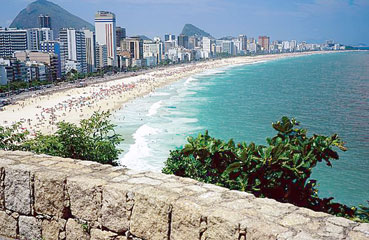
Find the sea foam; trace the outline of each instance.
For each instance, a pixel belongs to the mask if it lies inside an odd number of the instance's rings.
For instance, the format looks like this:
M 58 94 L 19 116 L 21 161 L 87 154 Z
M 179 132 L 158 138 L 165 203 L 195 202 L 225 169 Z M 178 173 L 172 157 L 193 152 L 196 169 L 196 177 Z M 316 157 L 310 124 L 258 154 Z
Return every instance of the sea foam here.
M 161 106 L 162 102 L 162 100 L 161 100 L 157 102 L 152 105 L 149 110 L 147 115 L 148 117 L 156 115 Z
M 160 130 L 149 126 L 147 124 L 143 124 L 133 135 L 135 143 L 130 146 L 129 150 L 120 160 L 121 165 L 127 166 L 128 168 L 138 170 L 152 170 L 149 165 L 144 159 L 152 155 L 151 150 L 149 146 L 149 141 L 147 138 L 152 135 L 156 135 L 156 134 L 160 133 Z

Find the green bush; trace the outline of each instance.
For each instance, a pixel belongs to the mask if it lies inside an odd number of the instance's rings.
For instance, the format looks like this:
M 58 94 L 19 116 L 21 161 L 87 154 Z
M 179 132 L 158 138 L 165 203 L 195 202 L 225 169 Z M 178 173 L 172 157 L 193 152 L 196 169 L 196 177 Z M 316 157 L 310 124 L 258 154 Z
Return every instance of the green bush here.
M 79 125 L 65 122 L 61 122 L 57 124 L 57 130 L 55 134 L 49 135 L 45 135 L 38 132 L 34 138 L 29 138 L 29 133 L 26 131 L 20 131 L 20 123 L 14 125 L 6 128 L 0 126 L 0 149 L 7 150 L 23 150 L 30 151 L 41 154 L 46 154 L 54 156 L 67 157 L 75 159 L 94 161 L 105 164 L 117 165 L 116 161 L 121 151 L 116 147 L 123 141 L 122 137 L 114 132 L 115 125 L 111 124 L 109 118 L 111 113 L 107 112 L 98 113 L 96 112 L 88 119 L 81 121 Z
M 363 207 L 359 210 L 342 204 L 332 202 L 332 198 L 319 198 L 315 180 L 311 179 L 312 169 L 321 161 L 332 167 L 332 160 L 340 159 L 335 149 L 346 151 L 343 141 L 335 134 L 331 136 L 314 135 L 310 137 L 307 136 L 307 130 L 299 127 L 299 123 L 294 119 L 283 117 L 279 122 L 271 124 L 278 134 L 274 137 L 267 139 L 267 146 L 259 145 L 252 143 L 248 144 L 243 142 L 236 145 L 232 140 L 227 142 L 210 137 L 207 131 L 204 135 L 199 134 L 197 138 L 188 137 L 188 143 L 182 149 L 171 151 L 169 159 L 165 163 L 164 173 L 193 178 L 197 180 L 222 186 L 232 189 L 250 192 L 259 197 L 266 197 L 275 199 L 281 202 L 287 202 L 295 205 L 329 213 L 358 220 L 369 220 L 368 209 Z
M 6 127 L 0 126 L 0 149 L 5 150 L 9 150 L 11 151 L 18 150 L 22 149 L 22 144 L 26 139 L 29 134 L 30 133 L 26 130 L 21 128 L 21 123 L 17 123 L 10 126 L 11 127 Z

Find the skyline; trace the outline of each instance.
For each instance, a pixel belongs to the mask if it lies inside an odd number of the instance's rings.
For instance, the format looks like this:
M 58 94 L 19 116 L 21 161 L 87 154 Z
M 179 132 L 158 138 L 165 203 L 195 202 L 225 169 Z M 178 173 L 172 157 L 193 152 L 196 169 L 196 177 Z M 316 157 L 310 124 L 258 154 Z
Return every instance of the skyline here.
M 289 0 L 281 2 L 274 0 L 268 0 L 261 2 L 253 2 L 249 0 L 234 0 L 230 1 L 220 0 L 189 0 L 185 1 L 173 0 L 143 0 L 138 3 L 132 0 L 82 0 L 78 1 L 66 0 L 53 0 L 53 2 L 91 23 L 94 23 L 94 14 L 100 10 L 113 11 L 117 17 L 117 26 L 126 27 L 128 36 L 139 35 L 145 35 L 151 38 L 157 36 L 162 37 L 167 33 L 177 34 L 181 32 L 184 24 L 189 23 L 193 24 L 208 32 L 217 38 L 242 34 L 249 36 L 269 35 L 274 40 L 295 39 L 299 41 L 305 40 L 309 42 L 322 42 L 326 40 L 333 40 L 346 44 L 354 45 L 362 43 L 369 45 L 369 32 L 366 25 L 369 20 L 369 1 L 365 0 L 350 1 L 346 0 L 299 0 L 293 2 Z M 6 11 L 0 15 L 0 26 L 7 27 L 19 12 L 33 1 L 27 0 L 15 0 L 6 3 Z M 84 11 L 78 11 L 83 7 Z

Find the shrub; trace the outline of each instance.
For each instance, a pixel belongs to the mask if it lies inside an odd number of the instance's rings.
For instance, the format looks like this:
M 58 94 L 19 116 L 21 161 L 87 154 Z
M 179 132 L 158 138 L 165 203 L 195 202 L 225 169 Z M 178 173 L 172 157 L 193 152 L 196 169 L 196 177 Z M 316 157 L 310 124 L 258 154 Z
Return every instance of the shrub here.
M 21 123 L 17 123 L 10 126 L 11 127 L 6 127 L 0 126 L 0 149 L 5 150 L 12 150 L 10 151 L 18 150 L 22 149 L 22 144 L 25 140 L 29 133 L 27 130 L 21 128 Z
M 363 207 L 359 210 L 342 204 L 332 202 L 332 198 L 319 198 L 315 180 L 310 178 L 314 167 L 320 162 L 324 162 L 332 168 L 332 161 L 340 158 L 335 149 L 346 151 L 343 141 L 335 134 L 331 136 L 314 135 L 310 137 L 307 136 L 307 130 L 299 127 L 299 123 L 294 119 L 284 117 L 279 122 L 271 124 L 278 134 L 272 138 L 267 138 L 267 146 L 259 145 L 252 143 L 248 144 L 243 142 L 236 145 L 232 140 L 227 142 L 210 137 L 207 131 L 196 138 L 188 137 L 188 143 L 182 149 L 171 151 L 169 159 L 165 163 L 164 173 L 193 178 L 197 180 L 222 186 L 232 189 L 250 192 L 259 197 L 266 197 L 275 199 L 281 202 L 286 202 L 318 211 L 322 211 L 344 217 L 368 220 L 368 209 Z
M 46 135 L 39 133 L 33 138 L 28 137 L 29 133 L 20 129 L 20 122 L 10 127 L 0 127 L 0 149 L 7 150 L 23 150 L 46 154 L 54 156 L 67 157 L 75 159 L 94 161 L 105 164 L 117 165 L 116 160 L 121 152 L 117 147 L 123 140 L 121 136 L 115 133 L 114 129 L 115 125 L 111 124 L 109 118 L 111 113 L 107 112 L 98 113 L 96 112 L 88 119 L 82 120 L 78 127 L 76 124 L 65 122 L 58 122 L 56 134 Z

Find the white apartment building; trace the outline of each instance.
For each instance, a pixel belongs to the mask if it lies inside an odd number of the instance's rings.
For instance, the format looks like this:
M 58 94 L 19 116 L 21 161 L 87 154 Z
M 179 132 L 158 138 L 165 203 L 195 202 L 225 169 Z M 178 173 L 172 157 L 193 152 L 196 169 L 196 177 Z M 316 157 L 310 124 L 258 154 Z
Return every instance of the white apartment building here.
M 107 55 L 108 61 L 107 61 L 109 66 L 116 66 L 117 64 L 117 52 L 116 45 L 117 47 L 116 40 L 116 19 L 115 14 L 110 12 L 104 11 L 100 11 L 96 13 L 95 18 L 95 20 L 96 42 L 101 45 L 106 45 L 107 49 Z

